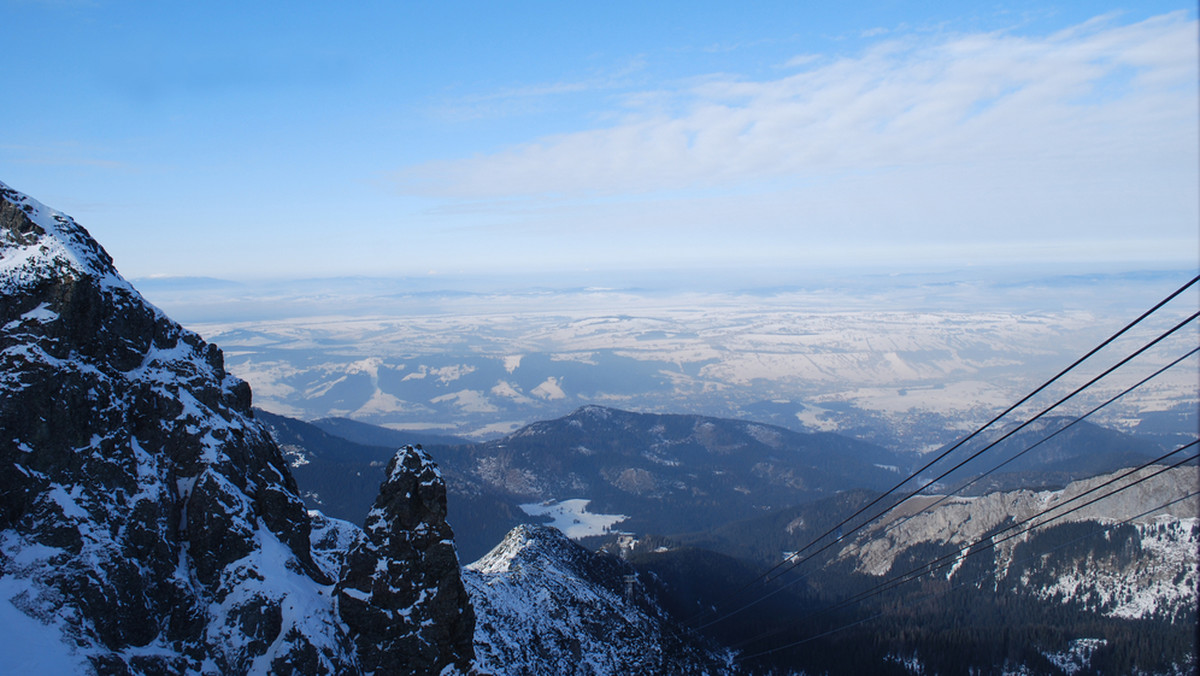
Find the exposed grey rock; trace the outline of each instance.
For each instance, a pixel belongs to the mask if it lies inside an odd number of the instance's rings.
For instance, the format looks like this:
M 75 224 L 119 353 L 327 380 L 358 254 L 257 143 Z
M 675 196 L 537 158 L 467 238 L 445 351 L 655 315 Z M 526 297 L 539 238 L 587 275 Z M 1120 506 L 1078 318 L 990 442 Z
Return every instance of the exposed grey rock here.
M 339 579 L 346 553 L 360 536 L 362 532 L 358 526 L 347 521 L 331 518 L 319 511 L 311 510 L 309 514 L 311 526 L 311 534 L 310 538 L 314 560 L 330 579 Z

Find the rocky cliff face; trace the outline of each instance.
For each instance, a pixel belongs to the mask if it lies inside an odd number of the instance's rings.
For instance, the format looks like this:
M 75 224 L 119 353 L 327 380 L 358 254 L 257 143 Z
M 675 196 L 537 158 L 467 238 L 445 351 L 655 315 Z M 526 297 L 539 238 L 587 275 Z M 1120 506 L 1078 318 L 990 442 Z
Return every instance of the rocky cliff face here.
M 1200 498 L 1192 494 L 1199 482 L 1196 467 L 1185 466 L 1165 471 L 1153 465 L 1128 476 L 1118 486 L 1146 476 L 1145 482 L 1070 513 L 1065 512 L 1107 492 L 1087 493 L 1126 471 L 1075 481 L 1058 491 L 1021 490 L 991 493 L 975 497 L 954 497 L 917 514 L 916 508 L 939 500 L 937 495 L 892 513 L 889 519 L 871 525 L 839 552 L 842 559 L 853 562 L 858 572 L 880 577 L 900 573 L 895 564 L 916 548 L 930 546 L 952 552 L 1010 525 L 1062 504 L 1063 508 L 1048 513 L 1046 518 L 1067 513 L 1049 527 L 1000 542 L 989 558 L 997 588 L 1050 601 L 1077 604 L 1086 610 L 1113 617 L 1194 622 L 1200 569 Z M 1147 507 L 1192 495 L 1155 512 Z M 959 574 L 959 564 L 941 572 L 947 579 Z
M 364 651 L 363 628 L 333 600 L 358 587 L 359 573 L 373 562 L 389 570 L 388 587 L 408 604 L 408 618 L 388 624 L 391 651 L 419 653 L 438 664 L 464 664 L 471 658 L 453 637 L 471 622 L 465 599 L 440 592 L 461 585 L 453 549 L 437 544 L 450 540 L 431 467 L 398 458 L 373 515 L 378 526 L 342 569 L 312 557 L 310 521 L 280 451 L 251 413 L 249 388 L 224 370 L 221 351 L 162 315 L 118 275 L 108 254 L 72 219 L 0 184 L 0 616 L 9 630 L 0 640 L 0 670 L 42 667 L 115 673 L 358 673 L 376 660 Z M 446 616 L 456 628 L 443 635 L 404 630 L 405 625 L 439 624 Z M 399 539 L 430 555 L 413 557 L 392 542 Z M 398 492 L 414 488 L 421 495 L 418 506 Z M 410 528 L 414 534 L 384 531 L 389 528 Z
M 478 615 L 475 644 L 481 670 L 496 674 L 718 674 L 736 672 L 729 657 L 675 627 L 638 581 L 634 568 L 614 557 L 590 552 L 551 527 L 521 525 L 512 530 L 494 550 L 465 569 L 466 583 Z
M 341 616 L 354 637 L 364 671 L 375 673 L 441 673 L 447 666 L 469 671 L 472 655 L 474 616 L 460 577 L 452 532 L 446 522 L 446 487 L 431 459 L 421 451 L 408 447 L 392 458 L 381 492 L 368 516 L 362 533 L 349 548 L 336 591 Z

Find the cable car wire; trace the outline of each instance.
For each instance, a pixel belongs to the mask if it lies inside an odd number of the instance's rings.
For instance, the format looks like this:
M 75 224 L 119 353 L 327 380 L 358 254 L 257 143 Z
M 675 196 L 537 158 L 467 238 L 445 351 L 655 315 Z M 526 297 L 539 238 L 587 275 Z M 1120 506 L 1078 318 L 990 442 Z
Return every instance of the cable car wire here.
M 1196 312 L 1175 325 L 1043 410 L 934 478 L 927 481 L 920 487 L 848 531 L 839 531 L 849 522 L 882 500 L 887 494 L 880 495 L 832 528 L 765 572 L 746 584 L 729 597 L 721 600 L 723 604 L 760 580 L 770 580 L 770 574 L 782 567 L 787 566 L 774 580 L 839 543 L 968 463 L 1054 410 L 1075 396 L 1124 366 L 1137 357 L 1200 317 L 1200 312 Z M 719 616 L 694 628 L 703 629 L 728 619 L 759 602 L 754 601 Z M 949 449 L 888 491 L 892 492 L 949 454 Z M 838 536 L 803 558 L 796 557 L 829 535 L 836 532 Z M 996 421 L 997 417 L 954 445 L 950 450 L 957 449 L 969 439 L 977 435 Z M 774 595 L 769 592 L 761 601 Z M 1038 389 L 1045 389 L 1045 384 Z
M 1023 520 L 991 534 L 988 538 L 992 538 L 1048 513 L 1064 506 L 1141 470 L 1156 464 L 1193 446 L 1200 444 L 1200 439 L 1168 452 L 1111 478 L 1105 482 L 1065 501 L 1052 506 Z M 802 577 L 784 584 L 725 615 L 700 626 L 697 630 L 706 628 L 753 607 L 793 586 L 806 578 Z M 1165 469 L 1174 468 L 1198 457 L 1192 456 Z M 1140 483 L 1151 477 L 1144 477 L 1130 484 L 1130 486 Z M 871 589 L 881 588 L 889 582 L 885 582 Z M 1075 510 L 1074 509 L 1053 518 L 1056 519 Z M 970 545 L 965 549 L 976 546 L 979 542 Z M 942 557 L 934 561 L 940 561 L 948 557 Z M 948 556 L 957 556 L 960 551 Z M 1119 490 L 1124 490 L 1127 486 Z
M 893 529 L 900 526 L 920 514 L 930 510 L 973 485 L 981 480 L 1081 422 L 1090 416 L 1192 356 L 1200 352 L 1200 347 L 1196 347 L 1097 406 L 1085 413 L 1073 419 L 1068 423 L 985 472 L 975 477 L 948 493 L 939 497 L 937 501 L 923 507 L 919 510 L 888 526 L 882 534 L 889 532 Z
M 904 485 L 971 440 L 1044 390 L 1091 357 L 1112 343 L 1197 283 L 1200 279 L 1197 275 L 1062 370 L 983 425 L 942 452 L 932 460 L 868 503 L 801 549 L 745 584 L 718 603 L 716 607 L 724 605 L 729 598 L 737 595 L 762 580 L 768 580 L 774 571 L 788 564 L 790 560 L 826 537 L 837 532 L 853 520 L 898 490 Z M 687 624 L 695 623 L 712 610 L 704 610 L 689 620 Z M 703 628 L 723 619 L 723 617 L 698 627 Z M 834 542 L 845 538 L 844 531 Z M 871 521 L 889 510 L 885 509 Z M 887 509 L 891 509 L 900 503 L 895 503 Z M 796 563 L 787 569 L 795 568 Z

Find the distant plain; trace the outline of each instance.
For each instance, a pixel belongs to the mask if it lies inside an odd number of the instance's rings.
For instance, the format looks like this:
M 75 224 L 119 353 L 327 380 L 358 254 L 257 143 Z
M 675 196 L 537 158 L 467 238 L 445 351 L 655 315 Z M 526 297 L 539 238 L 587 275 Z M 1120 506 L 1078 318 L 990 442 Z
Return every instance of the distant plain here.
M 230 371 L 252 384 L 257 407 L 299 418 L 347 417 L 399 429 L 416 429 L 479 439 L 497 437 L 532 421 L 557 417 L 585 404 L 599 404 L 636 411 L 689 413 L 750 419 L 807 431 L 837 431 L 905 451 L 929 451 L 987 419 L 1094 346 L 1191 277 L 1190 270 L 1105 271 L 1032 268 L 904 273 L 792 271 L 564 275 L 558 278 L 345 278 L 243 283 L 206 279 L 150 278 L 134 282 L 156 304 L 223 349 Z M 1148 415 L 1170 431 L 1195 427 L 1197 360 L 1193 357 L 1096 413 L 1092 421 L 1134 432 Z M 1198 341 L 1195 329 L 1184 329 L 1060 411 L 1082 413 L 1190 349 Z M 1046 405 L 1152 338 L 1198 306 L 1195 292 L 1181 296 L 1155 325 L 1140 327 L 1094 359 L 1095 366 L 1029 405 Z

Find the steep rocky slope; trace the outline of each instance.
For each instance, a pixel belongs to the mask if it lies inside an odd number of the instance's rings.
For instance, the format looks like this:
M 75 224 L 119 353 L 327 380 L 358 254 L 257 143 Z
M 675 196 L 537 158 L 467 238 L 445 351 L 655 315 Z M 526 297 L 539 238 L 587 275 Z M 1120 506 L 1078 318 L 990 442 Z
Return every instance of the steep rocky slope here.
M 343 568 L 324 567 L 312 556 L 310 521 L 280 451 L 251 413 L 249 388 L 224 370 L 221 351 L 152 308 L 116 271 L 108 254 L 72 219 L 0 184 L 0 621 L 0 672 L 203 673 L 356 673 L 382 663 L 372 655 L 382 630 L 400 653 L 418 655 L 423 669 L 466 668 L 470 660 L 470 616 L 444 518 L 444 489 L 427 459 L 407 451 L 399 454 L 371 518 L 380 525 L 352 548 Z M 390 598 L 370 593 L 362 606 L 332 600 L 367 592 L 363 570 L 386 569 Z M 395 613 L 403 602 L 406 611 L 381 629 L 377 614 Z M 449 628 L 436 636 L 422 628 L 430 624 Z
M 996 585 L 1014 594 L 1026 594 L 1060 603 L 1079 604 L 1088 611 L 1124 618 L 1157 618 L 1193 622 L 1200 576 L 1200 498 L 1194 495 L 1160 510 L 1147 509 L 1193 493 L 1200 483 L 1196 467 L 1186 466 L 1163 472 L 1163 467 L 1152 466 L 1128 475 L 1113 488 L 1146 477 L 1142 483 L 1074 511 L 1069 511 L 1107 493 L 1102 484 L 1125 475 L 1127 470 L 1075 482 L 1058 491 L 1017 490 L 972 497 L 954 497 L 936 505 L 937 495 L 897 509 L 890 517 L 867 528 L 838 554 L 841 558 L 854 563 L 856 571 L 880 577 L 902 572 L 896 565 L 915 549 L 955 551 L 996 533 L 998 545 L 988 558 Z M 1008 539 L 1023 528 L 1009 528 L 1047 510 L 1035 524 L 1063 514 L 1045 528 Z M 962 564 L 955 564 L 941 573 L 952 580 Z M 930 504 L 928 511 L 915 511 Z
M 446 486 L 433 463 L 426 454 L 409 446 L 394 457 L 387 469 L 386 478 L 373 508 L 369 512 L 362 535 L 347 549 L 336 591 L 341 618 L 352 628 L 362 668 L 369 673 L 436 673 L 447 666 L 450 655 L 464 670 L 470 663 L 475 618 L 458 572 L 458 561 L 450 528 L 446 521 Z

